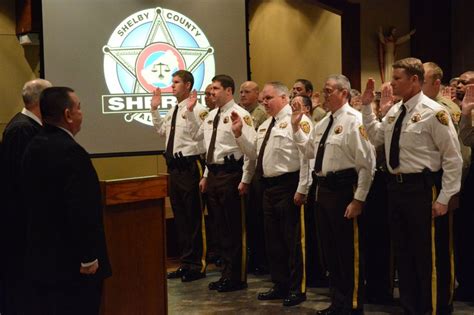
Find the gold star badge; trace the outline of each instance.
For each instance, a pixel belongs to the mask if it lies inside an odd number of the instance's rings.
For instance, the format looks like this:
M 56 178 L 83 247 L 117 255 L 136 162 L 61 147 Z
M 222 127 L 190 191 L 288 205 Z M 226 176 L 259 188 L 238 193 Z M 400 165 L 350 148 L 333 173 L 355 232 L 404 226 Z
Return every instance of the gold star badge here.
M 282 122 L 281 124 L 280 122 L 279 128 L 283 129 L 287 127 L 288 123 L 286 122 Z
M 306 121 L 301 121 L 300 124 L 300 126 L 304 133 L 308 134 L 309 133 L 311 128 L 310 129 L 310 124 Z
M 252 118 L 248 115 L 247 115 L 243 117 L 243 119 L 247 125 L 251 127 L 253 125 L 252 122 Z
M 203 122 L 208 115 L 208 112 L 206 111 L 202 111 L 199 115 L 200 118 Z
M 411 121 L 415 123 L 421 120 L 421 115 L 419 113 L 415 113 L 411 118 Z
M 389 116 L 388 119 L 388 123 L 390 124 L 394 122 L 395 120 L 395 116 Z
M 334 131 L 337 135 L 338 134 L 342 133 L 343 129 L 343 126 L 341 125 L 339 125 L 335 127 Z
M 362 137 L 366 140 L 368 140 L 368 134 L 364 126 L 365 125 L 360 125 L 359 127 L 359 131 Z
M 449 123 L 449 115 L 444 111 L 439 111 L 438 113 L 437 111 L 436 117 L 440 123 L 447 126 Z
M 229 122 L 229 118 L 230 117 L 226 116 L 223 121 L 224 125 L 225 124 Z

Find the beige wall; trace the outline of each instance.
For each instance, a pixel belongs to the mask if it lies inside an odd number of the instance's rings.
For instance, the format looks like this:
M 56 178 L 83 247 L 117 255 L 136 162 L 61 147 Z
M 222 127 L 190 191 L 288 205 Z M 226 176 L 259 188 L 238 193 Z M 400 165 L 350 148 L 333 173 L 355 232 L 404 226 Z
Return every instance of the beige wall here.
M 22 47 L 19 43 L 15 33 L 15 0 L 4 0 L 0 2 L 0 96 L 1 100 L 0 111 L 0 132 L 2 132 L 6 124 L 16 112 L 18 112 L 24 106 L 21 97 L 21 88 L 26 81 L 36 78 L 39 74 L 39 46 Z
M 360 0 L 355 2 L 359 2 L 361 14 L 360 18 L 361 38 L 361 87 L 364 88 L 368 78 L 371 77 L 375 79 L 377 88 L 381 84 L 381 80 L 378 63 L 378 38 L 377 33 L 379 26 L 383 26 L 384 30 L 390 26 L 397 26 L 398 35 L 403 35 L 409 33 L 409 0 L 390 1 L 386 0 Z M 410 56 L 410 44 L 408 42 L 398 47 L 396 51 L 396 59 L 398 59 Z
M 249 33 L 252 79 L 260 84 L 270 81 L 279 80 L 286 84 L 291 88 L 295 79 L 304 78 L 311 80 L 316 90 L 321 90 L 323 82 L 328 75 L 341 72 L 341 20 L 340 16 L 325 10 L 307 0 L 294 0 L 290 1 L 278 0 L 256 0 L 250 1 L 249 12 Z

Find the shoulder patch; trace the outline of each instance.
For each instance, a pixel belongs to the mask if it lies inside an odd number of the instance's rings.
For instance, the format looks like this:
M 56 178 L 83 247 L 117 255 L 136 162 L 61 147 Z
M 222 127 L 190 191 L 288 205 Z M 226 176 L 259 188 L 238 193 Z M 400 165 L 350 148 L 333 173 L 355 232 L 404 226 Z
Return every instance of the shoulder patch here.
M 252 118 L 248 115 L 247 115 L 243 117 L 243 119 L 248 126 L 252 127 L 253 125 Z
M 461 117 L 461 113 L 459 112 L 454 112 L 452 115 L 453 122 L 454 121 L 457 125 L 460 121 Z
M 300 124 L 300 126 L 304 133 L 308 134 L 310 131 L 311 130 L 310 123 L 306 121 L 301 121 Z
M 364 139 L 368 141 L 368 134 L 366 130 L 364 125 L 360 125 L 359 127 L 359 131 L 361 135 Z
M 208 111 L 201 111 L 199 115 L 200 118 L 203 122 L 205 119 L 208 115 Z
M 438 111 L 436 114 L 436 117 L 440 123 L 447 126 L 449 123 L 449 119 L 450 119 L 448 114 L 443 109 L 442 111 Z

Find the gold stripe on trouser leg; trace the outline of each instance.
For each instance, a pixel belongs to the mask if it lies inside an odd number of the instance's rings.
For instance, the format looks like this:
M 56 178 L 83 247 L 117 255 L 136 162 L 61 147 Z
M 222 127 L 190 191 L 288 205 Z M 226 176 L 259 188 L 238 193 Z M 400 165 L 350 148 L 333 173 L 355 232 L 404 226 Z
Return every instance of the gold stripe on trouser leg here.
M 245 205 L 243 195 L 241 198 L 241 214 L 242 240 L 242 245 L 241 276 L 241 281 L 246 282 L 247 272 L 247 251 L 246 230 L 246 218 Z
M 353 235 L 354 243 L 353 241 L 354 249 L 354 283 L 353 292 L 352 307 L 353 309 L 357 309 L 359 307 L 358 302 L 359 276 L 359 271 L 360 273 L 359 264 L 360 259 L 359 246 L 359 230 L 357 218 L 356 216 L 353 220 Z
M 454 259 L 455 259 L 454 255 L 453 226 L 453 211 L 448 210 L 448 214 L 449 226 L 448 230 L 449 236 L 449 245 L 450 267 L 450 292 L 449 304 L 453 304 L 453 300 L 455 285 L 455 266 Z
M 305 215 L 304 206 L 303 204 L 300 208 L 300 215 L 301 235 L 302 265 L 302 277 L 301 288 L 301 292 L 304 293 L 306 292 L 306 253 L 305 232 Z
M 205 219 L 204 208 L 204 204 L 201 193 L 199 193 L 200 206 L 201 212 L 201 224 L 202 246 L 202 253 L 201 262 L 202 266 L 201 269 L 201 273 L 204 273 L 206 269 L 207 265 L 206 259 L 207 253 L 207 241 L 206 230 Z M 203 171 L 202 166 L 199 160 L 196 160 L 196 164 L 198 168 L 199 172 L 199 178 L 202 178 L 203 174 Z
M 432 218 L 431 221 L 431 238 L 432 272 L 432 276 L 431 274 L 432 281 L 431 285 L 432 303 L 432 314 L 435 315 L 437 310 L 437 280 L 436 257 L 435 234 L 435 225 L 434 218 Z M 433 204 L 436 200 L 437 196 L 437 191 L 435 186 L 432 186 L 432 202 Z

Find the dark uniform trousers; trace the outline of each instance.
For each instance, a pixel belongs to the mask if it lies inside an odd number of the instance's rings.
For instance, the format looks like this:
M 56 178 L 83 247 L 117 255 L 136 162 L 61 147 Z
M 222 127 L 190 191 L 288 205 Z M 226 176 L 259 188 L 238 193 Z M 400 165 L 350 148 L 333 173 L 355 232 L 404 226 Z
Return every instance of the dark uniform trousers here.
M 381 302 L 387 302 L 393 298 L 394 258 L 391 248 L 390 230 L 388 212 L 388 201 L 385 171 L 377 169 L 375 173 L 373 182 L 371 188 L 367 197 L 363 212 L 359 222 L 363 227 L 365 260 L 364 258 L 366 285 L 366 296 L 368 301 Z
M 183 267 L 196 270 L 200 272 L 205 272 L 206 266 L 206 234 L 202 198 L 199 189 L 199 182 L 203 173 L 203 163 L 198 156 L 181 158 L 180 164 L 172 165 L 168 162 L 170 200 L 177 230 L 179 246 L 181 251 L 181 255 L 180 260 Z
M 294 204 L 294 196 L 296 192 L 299 180 L 299 171 L 271 178 L 262 178 L 263 189 L 263 203 L 264 219 L 265 239 L 272 282 L 283 290 L 288 290 L 292 293 L 306 293 L 306 282 L 304 261 L 305 257 L 302 239 L 304 236 L 304 215 L 302 208 Z
M 455 225 L 456 257 L 456 275 L 459 286 L 457 289 L 457 295 L 462 293 L 462 300 L 474 302 L 474 252 L 472 243 L 474 238 L 474 155 L 472 155 L 470 168 L 461 191 L 460 198 L 460 207 L 456 210 L 454 215 Z
M 392 237 L 397 260 L 399 278 L 400 302 L 406 314 L 431 314 L 432 310 L 436 310 L 436 314 L 450 314 L 452 310 L 452 303 L 454 287 L 454 263 L 452 229 L 452 212 L 432 220 L 432 205 L 437 197 L 437 191 L 433 178 L 439 178 L 439 174 L 426 174 L 420 173 L 398 176 L 388 175 L 389 212 Z
M 316 219 L 315 206 L 315 197 L 316 185 L 314 181 L 309 190 L 307 198 L 307 202 L 304 206 L 305 224 L 305 229 L 306 233 L 305 238 L 305 242 L 307 286 L 310 287 L 327 287 L 327 278 L 326 273 L 327 269 L 325 260 L 323 255 L 319 223 Z
M 242 175 L 242 171 L 234 171 L 221 170 L 213 171 L 209 170 L 207 184 L 208 202 L 209 206 L 215 211 L 219 240 L 219 246 L 221 257 L 223 261 L 222 279 L 228 279 L 233 282 L 246 282 L 246 270 L 247 266 L 246 247 L 247 249 L 246 240 L 245 211 L 242 199 L 239 195 L 238 186 L 241 181 Z
M 248 194 L 246 199 L 247 219 L 248 252 L 249 254 L 249 271 L 255 270 L 255 268 L 261 268 L 265 269 L 267 265 L 266 251 L 265 247 L 264 218 L 262 204 L 262 194 L 263 190 L 260 176 L 255 175 L 250 185 Z
M 361 253 L 361 241 L 358 223 L 358 219 L 348 219 L 344 217 L 345 212 L 348 205 L 353 200 L 354 190 L 353 185 L 347 185 L 330 188 L 322 184 L 318 184 L 316 192 L 316 220 L 318 220 L 321 231 L 322 242 L 329 273 L 329 284 L 331 296 L 331 301 L 333 306 L 349 311 L 355 309 L 362 309 L 363 305 L 363 269 L 361 265 L 362 256 Z

